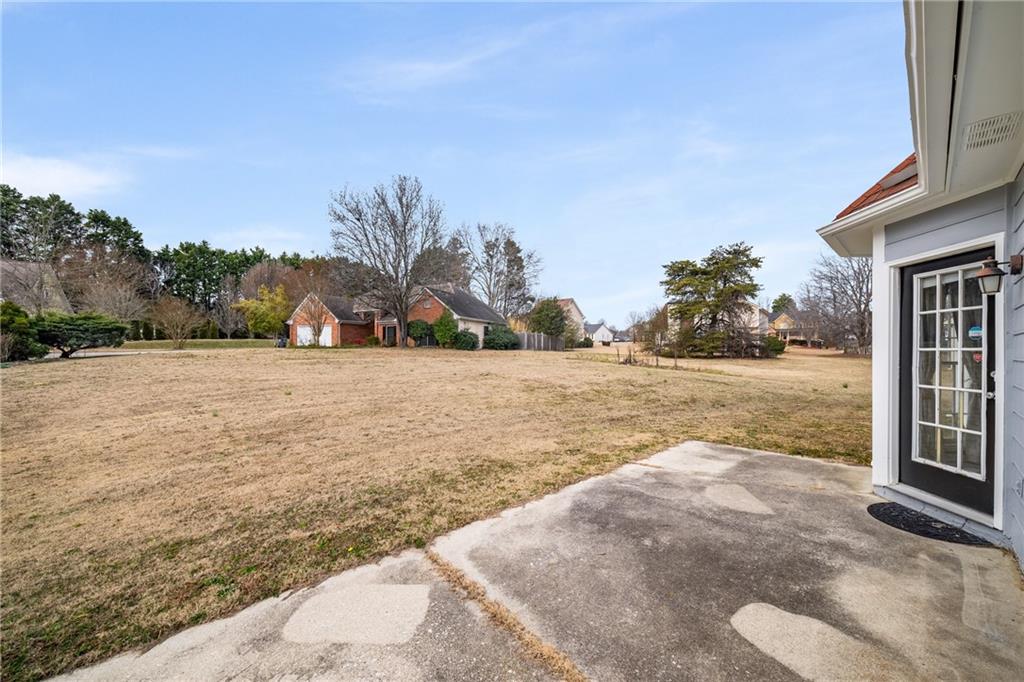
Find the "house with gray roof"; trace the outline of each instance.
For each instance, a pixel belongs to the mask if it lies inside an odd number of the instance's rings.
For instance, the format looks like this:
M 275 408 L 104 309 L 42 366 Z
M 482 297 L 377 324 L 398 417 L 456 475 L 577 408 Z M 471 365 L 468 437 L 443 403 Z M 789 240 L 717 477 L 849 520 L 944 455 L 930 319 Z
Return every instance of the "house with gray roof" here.
M 46 311 L 73 312 L 72 307 L 53 268 L 47 263 L 2 259 L 0 263 L 0 301 L 11 301 L 24 309 L 31 314 L 38 314 Z

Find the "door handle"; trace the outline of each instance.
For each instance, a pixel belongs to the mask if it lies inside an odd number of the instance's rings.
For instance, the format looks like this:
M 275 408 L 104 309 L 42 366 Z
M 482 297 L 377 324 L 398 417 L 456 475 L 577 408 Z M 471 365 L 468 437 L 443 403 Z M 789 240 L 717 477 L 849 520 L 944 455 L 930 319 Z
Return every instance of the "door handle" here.
M 986 399 L 992 400 L 996 397 L 994 392 L 993 391 L 989 391 L 987 392 L 986 393 Z

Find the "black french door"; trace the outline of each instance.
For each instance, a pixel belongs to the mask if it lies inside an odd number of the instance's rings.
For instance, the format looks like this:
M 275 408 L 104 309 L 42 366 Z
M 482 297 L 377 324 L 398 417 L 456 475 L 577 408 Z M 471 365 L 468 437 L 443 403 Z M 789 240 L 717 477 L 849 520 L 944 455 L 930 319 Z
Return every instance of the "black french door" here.
M 899 481 L 985 514 L 993 513 L 994 484 L 995 356 L 995 297 L 982 294 L 973 275 L 985 258 L 991 257 L 993 249 L 989 248 L 904 267 L 901 271 L 901 283 L 899 391 L 900 400 Z

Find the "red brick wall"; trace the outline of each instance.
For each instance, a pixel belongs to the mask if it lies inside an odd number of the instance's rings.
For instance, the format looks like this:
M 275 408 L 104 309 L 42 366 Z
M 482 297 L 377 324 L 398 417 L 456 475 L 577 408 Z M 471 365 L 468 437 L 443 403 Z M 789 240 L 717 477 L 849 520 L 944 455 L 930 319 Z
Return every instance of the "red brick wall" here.
M 371 333 L 373 325 L 345 324 L 338 324 L 332 319 L 324 326 L 331 329 L 332 346 L 337 346 L 345 344 L 357 344 L 367 338 Z M 297 329 L 300 324 L 307 324 L 306 317 L 297 313 L 292 319 L 292 323 L 289 327 L 289 340 L 292 345 L 297 345 Z
M 442 314 L 445 308 L 441 302 L 431 295 L 424 295 L 410 308 L 408 320 L 421 320 L 433 324 Z
M 334 340 L 335 345 L 357 344 L 363 342 L 370 335 L 372 328 L 370 324 L 340 324 L 335 325 Z

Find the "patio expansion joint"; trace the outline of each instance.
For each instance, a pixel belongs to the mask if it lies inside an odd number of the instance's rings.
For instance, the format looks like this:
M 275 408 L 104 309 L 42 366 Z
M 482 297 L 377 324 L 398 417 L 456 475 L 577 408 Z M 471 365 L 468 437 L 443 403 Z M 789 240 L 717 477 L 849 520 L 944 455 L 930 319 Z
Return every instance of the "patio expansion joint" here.
M 459 594 L 465 598 L 476 603 L 496 626 L 510 633 L 522 647 L 524 655 L 543 664 L 553 675 L 567 682 L 587 682 L 588 679 L 577 666 L 564 652 L 545 642 L 527 627 L 509 608 L 488 596 L 486 588 L 468 576 L 460 569 L 440 556 L 437 552 L 431 549 L 425 553 L 437 574 Z

